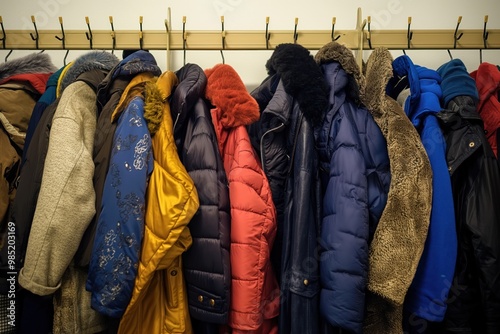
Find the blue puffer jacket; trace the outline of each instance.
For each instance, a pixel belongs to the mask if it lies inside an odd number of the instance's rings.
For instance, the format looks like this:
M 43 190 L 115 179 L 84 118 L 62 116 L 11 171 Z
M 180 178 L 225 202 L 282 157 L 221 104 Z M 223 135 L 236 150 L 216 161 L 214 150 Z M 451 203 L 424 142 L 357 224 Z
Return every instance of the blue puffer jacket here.
M 437 72 L 414 64 L 408 56 L 400 56 L 393 61 L 394 76 L 388 84 L 387 91 L 390 96 L 397 98 L 420 135 L 422 142 L 430 160 L 433 176 L 432 185 L 433 189 L 432 208 L 427 240 L 416 273 L 405 300 L 405 310 L 406 316 L 411 323 L 418 317 L 439 322 L 443 320 L 446 310 L 446 301 L 453 278 L 457 252 L 457 241 L 453 200 L 451 183 L 446 160 L 446 143 L 435 114 L 441 110 L 440 99 L 442 94 L 440 86 L 441 78 Z M 408 80 L 406 85 L 396 84 Z
M 373 119 L 371 113 L 357 103 L 355 93 L 361 76 L 351 51 L 337 43 L 328 43 L 314 56 L 321 65 L 324 75 L 330 86 L 330 107 L 326 113 L 321 127 L 317 134 L 317 146 L 319 151 L 324 193 L 321 238 L 322 253 L 320 263 L 320 271 L 322 287 L 320 298 L 321 313 L 331 325 L 356 333 L 362 333 L 364 313 L 365 290 L 367 282 L 369 246 L 379 220 L 386 204 L 390 183 L 390 167 L 386 141 L 380 129 Z
M 123 93 L 127 98 L 132 97 L 128 105 L 119 104 L 113 115 L 113 121 L 117 121 L 117 125 L 113 140 L 113 147 L 110 158 L 109 170 L 106 176 L 103 193 L 103 199 L 96 232 L 92 254 L 90 260 L 86 289 L 92 292 L 91 304 L 93 309 L 108 316 L 118 318 L 123 315 L 131 299 L 137 272 L 144 227 L 145 197 L 148 179 L 153 169 L 153 157 L 150 134 L 144 115 L 144 101 L 142 96 L 133 96 L 130 92 L 144 82 L 152 78 L 152 73 L 144 73 L 136 76 Z

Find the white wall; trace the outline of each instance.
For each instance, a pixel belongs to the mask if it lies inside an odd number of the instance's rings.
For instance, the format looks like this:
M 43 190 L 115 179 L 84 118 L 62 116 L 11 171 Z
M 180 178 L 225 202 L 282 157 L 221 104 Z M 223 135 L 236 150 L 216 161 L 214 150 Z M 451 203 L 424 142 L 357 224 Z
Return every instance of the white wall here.
M 357 0 L 353 1 L 325 0 L 290 1 L 284 0 L 271 1 L 259 0 L 178 0 L 170 1 L 147 0 L 0 0 L 0 14 L 3 18 L 5 29 L 24 29 L 32 31 L 31 15 L 35 15 L 38 29 L 59 29 L 58 15 L 63 17 L 65 29 L 86 30 L 84 17 L 89 16 L 92 29 L 110 29 L 108 16 L 113 16 L 116 30 L 139 29 L 138 17 L 144 16 L 143 30 L 163 30 L 168 6 L 172 12 L 172 29 L 182 30 L 182 16 L 187 16 L 187 30 L 220 30 L 220 15 L 225 15 L 225 30 L 265 30 L 265 16 L 270 16 L 270 30 L 293 30 L 295 16 L 299 18 L 298 30 L 330 30 L 332 16 L 337 16 L 336 29 L 355 29 L 357 8 L 362 7 L 364 17 L 372 15 L 372 29 L 407 29 L 407 16 L 412 16 L 412 29 L 455 29 L 458 16 L 462 15 L 463 19 L 460 27 L 464 29 L 482 29 L 484 15 L 489 15 L 488 29 L 500 29 L 500 0 L 376 0 Z M 272 51 L 224 51 L 225 61 L 236 69 L 249 89 L 255 88 L 266 75 L 265 64 Z M 450 59 L 446 51 L 411 50 L 406 52 L 416 64 L 435 69 Z M 210 68 L 221 61 L 220 53 L 216 51 L 188 51 L 186 61 L 199 64 L 203 68 Z M 479 50 L 458 51 L 453 50 L 453 56 L 464 61 L 469 71 L 476 69 L 479 64 Z M 500 50 L 485 50 L 483 54 L 483 61 L 500 64 Z M 58 67 L 63 65 L 64 51 L 46 51 L 51 55 L 54 63 Z M 173 52 L 172 69 L 176 70 L 182 66 L 183 61 L 182 52 Z M 166 70 L 166 54 L 161 51 L 153 51 L 162 70 Z M 23 51 L 15 50 L 10 59 L 24 55 L 34 51 Z M 82 52 L 71 51 L 68 60 L 76 58 Z M 0 62 L 8 55 L 6 51 L 0 50 Z M 394 58 L 401 55 L 402 51 L 393 51 Z M 363 55 L 367 59 L 369 51 Z

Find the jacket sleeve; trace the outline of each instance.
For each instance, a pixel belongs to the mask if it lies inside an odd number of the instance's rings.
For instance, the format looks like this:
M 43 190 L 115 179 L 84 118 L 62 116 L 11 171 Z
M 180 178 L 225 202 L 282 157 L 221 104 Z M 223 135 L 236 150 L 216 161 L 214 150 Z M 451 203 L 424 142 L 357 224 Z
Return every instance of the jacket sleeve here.
M 330 161 L 329 177 L 323 201 L 323 216 L 321 234 L 321 245 L 324 251 L 321 256 L 320 263 L 320 275 L 323 288 L 320 297 L 320 311 L 331 325 L 357 333 L 361 333 L 364 314 L 365 289 L 367 280 L 368 258 L 369 221 L 368 202 L 368 190 L 365 161 L 359 145 L 344 122 L 336 137 Z
M 67 88 L 62 96 L 54 117 L 39 195 L 30 233 L 24 267 L 20 271 L 19 284 L 33 293 L 40 295 L 48 295 L 54 293 L 60 286 L 62 277 L 74 255 L 84 232 L 95 213 L 94 192 L 92 181 L 94 169 L 92 154 L 96 115 L 95 92 L 84 82 L 76 82 Z
M 472 245 L 477 266 L 479 281 L 479 286 L 484 307 L 485 325 L 488 334 L 496 333 L 500 333 L 500 242 L 500 208 L 497 201 L 500 197 L 500 172 L 494 156 L 483 159 L 485 160 L 481 170 L 475 178 L 476 182 L 474 186 L 476 195 L 469 198 L 468 208 L 470 208 L 467 220 L 467 227 L 471 234 Z
M 89 275 L 87 281 L 87 290 L 92 292 L 92 308 L 105 315 L 116 318 L 121 317 L 131 298 L 137 271 L 137 267 L 144 225 L 145 195 L 148 177 L 152 170 L 153 164 L 150 134 L 143 116 L 144 104 L 142 98 L 134 98 L 120 116 L 114 136 L 109 169 L 106 177 L 101 208 L 89 268 Z

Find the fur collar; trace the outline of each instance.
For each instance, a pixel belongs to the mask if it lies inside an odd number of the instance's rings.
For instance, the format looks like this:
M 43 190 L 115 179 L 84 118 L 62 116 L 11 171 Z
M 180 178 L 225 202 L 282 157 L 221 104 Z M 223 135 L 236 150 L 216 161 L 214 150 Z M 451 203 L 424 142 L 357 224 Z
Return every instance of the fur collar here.
M 393 74 L 392 64 L 393 60 L 392 56 L 387 48 L 376 48 L 371 54 L 367 60 L 365 72 L 366 80 L 366 85 L 364 93 L 361 98 L 366 107 L 375 115 L 380 117 L 385 110 L 382 106 L 383 102 L 386 97 L 386 88 L 389 81 L 392 78 Z
M 22 74 L 35 73 L 52 73 L 58 70 L 53 64 L 49 55 L 44 53 L 34 53 L 26 56 L 14 59 L 0 65 L 0 82 L 7 78 L 11 76 Z
M 91 51 L 79 57 L 75 60 L 62 79 L 61 84 L 59 89 L 59 93 L 62 93 L 63 90 L 72 83 L 82 74 L 89 71 L 97 69 L 109 71 L 115 67 L 119 62 L 118 58 L 114 55 L 110 53 L 102 51 Z
M 354 78 L 358 88 L 360 97 L 364 95 L 365 81 L 364 77 L 361 72 L 354 56 L 351 50 L 343 45 L 336 42 L 330 42 L 322 47 L 315 55 L 315 60 L 319 65 L 333 62 L 337 62 L 341 65 L 345 72 Z
M 217 64 L 214 68 L 205 70 L 207 78 L 206 95 L 207 99 L 210 100 L 211 104 L 220 110 L 218 114 L 219 120 L 224 128 L 231 128 L 243 125 L 243 126 L 251 124 L 259 119 L 260 115 L 260 111 L 259 106 L 256 101 L 247 91 L 241 79 L 235 70 L 231 66 L 223 64 Z
M 277 46 L 271 57 L 266 63 L 266 67 L 269 75 L 279 74 L 286 93 L 295 98 L 301 110 L 307 118 L 315 124 L 321 122 L 323 113 L 328 108 L 328 100 L 329 90 L 328 85 L 324 78 L 320 68 L 315 62 L 309 51 L 302 46 L 297 44 L 291 44 L 285 43 Z
M 157 78 L 156 77 L 146 83 L 145 90 L 145 97 L 144 116 L 147 122 L 150 133 L 152 137 L 160 130 L 164 115 L 168 115 L 167 117 L 171 118 L 170 111 L 170 106 L 168 101 L 174 87 L 178 83 L 177 78 L 174 73 L 170 71 L 166 71 Z M 170 128 L 172 125 L 172 120 L 170 120 Z

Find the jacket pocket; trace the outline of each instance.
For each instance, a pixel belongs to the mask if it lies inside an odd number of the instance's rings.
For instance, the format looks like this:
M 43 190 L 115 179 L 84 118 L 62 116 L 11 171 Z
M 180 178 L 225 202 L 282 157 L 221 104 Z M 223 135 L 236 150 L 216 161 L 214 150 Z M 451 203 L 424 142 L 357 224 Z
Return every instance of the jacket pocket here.
M 169 309 L 173 309 L 179 307 L 179 298 L 180 298 L 179 294 L 182 293 L 182 281 L 181 268 L 175 264 L 176 261 L 174 261 L 174 264 L 169 267 L 166 271 L 166 278 L 168 295 L 167 298 L 167 304 Z

